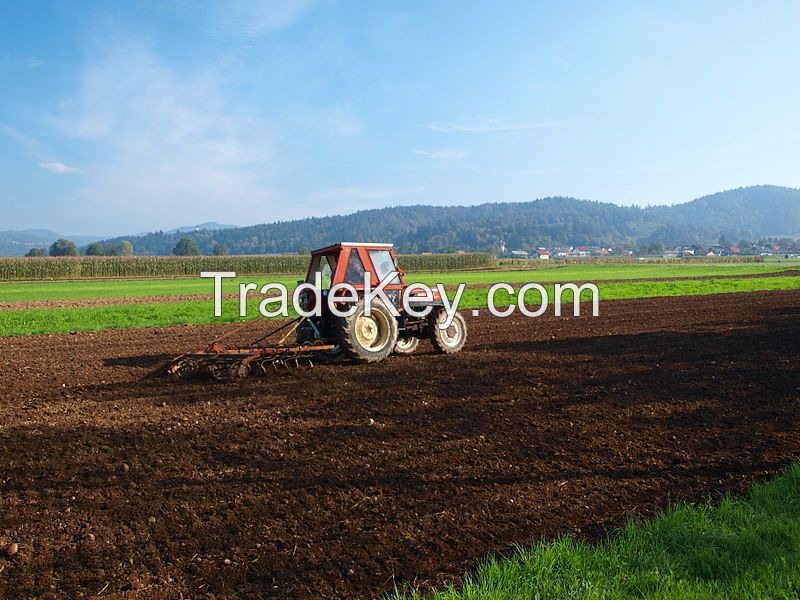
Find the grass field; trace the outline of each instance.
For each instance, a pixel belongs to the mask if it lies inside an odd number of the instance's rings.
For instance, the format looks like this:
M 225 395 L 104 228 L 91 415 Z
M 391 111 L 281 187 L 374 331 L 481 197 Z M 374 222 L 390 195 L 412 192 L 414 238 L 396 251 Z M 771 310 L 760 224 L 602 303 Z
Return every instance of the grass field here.
M 654 278 L 733 276 L 771 273 L 800 268 L 800 261 L 788 261 L 781 263 L 721 263 L 717 264 L 697 263 L 675 264 L 621 264 L 549 265 L 530 271 L 521 270 L 501 271 L 480 271 L 439 274 L 433 273 L 409 273 L 408 282 L 456 284 L 492 284 L 502 281 L 512 283 L 526 282 L 581 281 L 603 281 Z M 211 279 L 189 278 L 36 282 L 0 282 L 0 302 L 123 297 L 137 297 L 200 294 L 210 294 L 214 287 Z M 239 278 L 235 280 L 223 280 L 224 293 L 237 293 L 239 283 L 252 281 L 258 283 L 277 282 L 292 286 L 301 276 L 289 275 Z
M 42 308 L 0 311 L 0 336 L 22 335 L 104 329 L 239 321 L 238 300 L 223 301 L 223 315 L 219 319 L 213 316 L 213 304 L 208 300 L 192 300 L 194 301 L 77 308 Z M 793 276 L 760 278 L 692 279 L 668 281 L 602 282 L 598 284 L 601 300 L 707 294 L 754 291 L 799 289 L 800 277 Z M 466 289 L 459 307 L 465 309 L 486 308 L 487 287 Z M 258 318 L 258 299 L 251 299 L 249 306 L 249 318 Z M 508 304 L 513 301 L 504 291 L 496 295 L 498 306 Z M 538 293 L 534 291 L 526 296 L 526 303 L 539 305 L 540 301 Z M 571 294 L 567 291 L 563 296 L 565 301 L 571 301 Z M 552 300 L 553 285 L 546 286 Z M 583 300 L 589 299 L 588 293 L 584 292 Z M 519 280 L 529 281 L 530 277 Z M 496 277 L 497 273 L 487 274 Z
M 565 538 L 520 551 L 512 558 L 486 561 L 474 574 L 468 574 L 462 587 L 428 595 L 396 595 L 397 599 L 424 598 L 431 600 L 507 600 L 525 598 L 621 599 L 636 598 L 701 599 L 797 598 L 800 593 L 800 464 L 795 464 L 786 474 L 768 483 L 754 485 L 747 498 L 727 499 L 717 506 L 682 506 L 666 511 L 651 522 L 634 523 L 611 535 L 607 541 L 593 545 Z

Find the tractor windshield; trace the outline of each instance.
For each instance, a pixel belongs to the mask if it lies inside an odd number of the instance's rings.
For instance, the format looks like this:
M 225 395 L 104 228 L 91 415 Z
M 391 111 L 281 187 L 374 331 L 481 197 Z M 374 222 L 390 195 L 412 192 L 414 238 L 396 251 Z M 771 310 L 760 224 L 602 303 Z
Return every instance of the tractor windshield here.
M 316 273 L 321 273 L 321 283 L 323 290 L 331 287 L 332 275 L 336 268 L 337 259 L 336 255 L 317 255 L 312 257 L 311 267 L 306 281 L 314 284 Z
M 370 250 L 369 253 L 375 269 L 375 273 L 379 281 L 383 281 L 390 273 L 397 270 L 397 268 L 389 250 Z M 396 274 L 389 284 L 400 284 L 399 278 Z

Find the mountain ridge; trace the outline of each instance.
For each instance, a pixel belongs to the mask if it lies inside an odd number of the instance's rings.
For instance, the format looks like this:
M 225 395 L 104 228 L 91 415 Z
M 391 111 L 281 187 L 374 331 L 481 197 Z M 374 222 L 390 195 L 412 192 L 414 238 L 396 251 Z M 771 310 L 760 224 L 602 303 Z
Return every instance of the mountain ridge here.
M 632 246 L 657 242 L 666 244 L 716 243 L 722 235 L 732 241 L 744 238 L 754 241 L 765 236 L 795 237 L 800 231 L 800 189 L 768 185 L 732 189 L 703 196 L 686 203 L 662 206 L 622 206 L 611 203 L 565 197 L 548 197 L 526 202 L 499 202 L 465 206 L 412 205 L 360 210 L 350 214 L 309 218 L 237 227 L 212 222 L 134 236 L 118 236 L 104 241 L 113 244 L 125 239 L 132 241 L 136 255 L 169 255 L 180 238 L 187 237 L 196 241 L 203 253 L 210 254 L 218 244 L 233 254 L 267 254 L 302 251 L 342 240 L 392 241 L 401 252 L 498 251 L 501 245 L 514 249 L 530 250 L 538 246 L 583 245 Z M 0 252 L 4 247 L 0 233 Z
M 156 232 L 132 240 L 137 254 L 169 254 L 180 237 L 194 238 L 204 253 L 211 253 L 216 245 L 224 246 L 231 254 L 263 254 L 300 251 L 342 240 L 392 241 L 401 252 L 482 251 L 498 251 L 501 243 L 510 248 L 530 249 L 546 245 L 633 245 L 656 242 L 667 244 L 694 243 L 716 243 L 721 236 L 737 241 L 742 238 L 757 239 L 766 235 L 791 236 L 800 230 L 800 189 L 762 185 L 734 189 L 707 195 L 686 203 L 666 206 L 639 207 L 565 197 L 548 197 L 520 203 L 489 203 L 467 206 L 439 206 L 419 205 L 366 209 L 345 215 L 318 217 L 247 226 L 232 229 L 174 234 Z

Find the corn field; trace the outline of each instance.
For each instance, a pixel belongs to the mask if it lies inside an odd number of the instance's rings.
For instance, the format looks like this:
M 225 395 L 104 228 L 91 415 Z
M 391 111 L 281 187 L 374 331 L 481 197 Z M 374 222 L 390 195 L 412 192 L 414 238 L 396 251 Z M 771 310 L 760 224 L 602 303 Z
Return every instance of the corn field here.
M 497 260 L 494 255 L 486 253 L 466 253 L 462 254 L 435 254 L 413 255 L 399 255 L 398 260 L 399 266 L 404 270 L 410 272 L 440 272 L 492 268 L 497 266 Z
M 106 278 L 147 278 L 196 276 L 202 271 L 233 271 L 241 275 L 281 275 L 305 273 L 310 256 L 300 255 L 272 255 L 266 256 L 135 257 L 24 257 L 0 258 L 0 280 L 12 281 L 89 279 Z M 430 271 L 441 272 L 491 267 L 495 265 L 495 257 L 489 254 L 450 254 L 446 255 L 402 255 L 399 260 L 401 267 L 409 271 Z

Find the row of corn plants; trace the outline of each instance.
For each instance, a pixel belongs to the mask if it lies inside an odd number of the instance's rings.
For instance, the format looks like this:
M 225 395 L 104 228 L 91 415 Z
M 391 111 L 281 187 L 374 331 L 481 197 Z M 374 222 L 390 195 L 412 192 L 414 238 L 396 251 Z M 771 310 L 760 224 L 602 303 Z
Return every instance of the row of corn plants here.
M 24 257 L 0 258 L 0 280 L 13 281 L 90 279 L 107 278 L 151 278 L 183 276 L 195 276 L 202 271 L 233 271 L 241 275 L 276 275 L 305 273 L 310 257 L 301 255 L 272 255 L 268 256 L 232 256 L 162 257 L 149 256 L 135 257 Z M 399 260 L 401 267 L 409 271 L 432 271 L 441 272 L 485 268 L 495 266 L 496 260 L 492 254 L 451 254 L 447 255 L 402 255 Z
M 456 253 L 454 254 L 432 254 L 410 255 L 399 255 L 398 262 L 401 268 L 409 272 L 443 272 L 463 270 L 473 270 L 497 267 L 497 259 L 493 254 L 483 253 Z
M 48 280 L 114 278 L 148 278 L 178 276 L 195 276 L 202 271 L 235 271 L 244 275 L 265 273 L 286 274 L 302 272 L 307 266 L 308 258 L 303 256 L 231 256 L 163 257 L 150 256 L 134 257 L 29 257 L 0 259 L 0 280 Z

